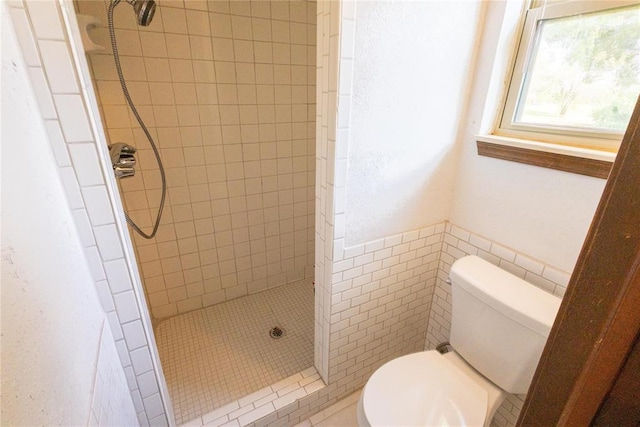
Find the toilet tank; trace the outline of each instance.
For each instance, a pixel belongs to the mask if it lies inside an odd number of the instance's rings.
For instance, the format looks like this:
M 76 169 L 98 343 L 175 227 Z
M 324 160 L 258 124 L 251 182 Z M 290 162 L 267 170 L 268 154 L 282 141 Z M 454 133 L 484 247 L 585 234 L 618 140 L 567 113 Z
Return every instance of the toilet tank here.
M 498 386 L 510 393 L 522 394 L 527 392 L 560 304 L 560 299 L 538 288 L 476 256 L 467 256 L 458 260 L 453 264 L 450 275 L 452 290 L 452 318 L 450 342 L 453 347 L 468 363 Z

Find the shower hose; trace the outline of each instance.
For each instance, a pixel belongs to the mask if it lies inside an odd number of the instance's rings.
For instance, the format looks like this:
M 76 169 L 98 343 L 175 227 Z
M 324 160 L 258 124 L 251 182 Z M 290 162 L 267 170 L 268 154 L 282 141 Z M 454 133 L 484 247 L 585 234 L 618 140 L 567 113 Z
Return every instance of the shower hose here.
M 155 156 L 160 172 L 162 187 L 162 194 L 154 226 L 150 234 L 145 233 L 129 216 L 125 211 L 125 217 L 128 224 L 139 234 L 146 239 L 150 239 L 154 238 L 158 230 L 165 202 L 166 194 L 166 177 L 158 149 L 153 139 L 144 122 L 138 112 L 130 96 L 122 70 L 120 62 L 114 28 L 113 13 L 120 0 L 111 0 L 108 10 L 108 24 L 114 59 L 118 76 L 124 96 L 129 106 L 141 128 L 144 132 L 150 144 Z

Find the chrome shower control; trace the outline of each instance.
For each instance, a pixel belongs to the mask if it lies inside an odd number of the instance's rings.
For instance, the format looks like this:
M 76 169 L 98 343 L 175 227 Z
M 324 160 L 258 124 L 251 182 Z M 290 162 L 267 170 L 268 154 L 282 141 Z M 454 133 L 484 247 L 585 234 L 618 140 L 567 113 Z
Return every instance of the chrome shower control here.
M 119 179 L 135 176 L 135 169 L 127 167 L 114 167 L 114 173 L 116 178 Z
M 120 161 L 121 156 L 126 155 L 132 155 L 136 152 L 136 148 L 127 144 L 123 143 L 115 143 L 117 144 L 112 144 L 108 146 L 111 160 L 114 165 Z
M 108 27 L 115 67 L 125 100 L 131 112 L 135 118 L 150 145 L 159 168 L 162 188 L 156 218 L 151 232 L 147 234 L 125 213 L 126 220 L 133 230 L 146 239 L 152 239 L 156 236 L 159 226 L 167 192 L 166 178 L 159 152 L 155 142 L 137 109 L 129 93 L 120 61 L 114 23 L 114 10 L 121 0 L 110 0 L 107 12 Z M 121 178 L 134 175 L 134 168 L 135 162 L 132 158 L 136 148 L 121 143 L 109 148 L 115 176 Z M 126 0 L 133 8 L 139 25 L 146 26 L 150 24 L 156 9 L 155 0 Z
M 117 143 L 115 144 L 109 145 L 109 151 L 116 178 L 124 178 L 134 176 L 135 172 L 134 168 L 136 161 L 134 154 L 136 152 L 136 148 L 124 143 Z
M 134 167 L 136 163 L 136 158 L 132 155 L 122 155 L 117 163 L 114 163 L 114 167 L 117 166 Z
M 136 148 L 127 144 L 121 143 L 118 144 L 122 144 L 121 151 L 122 154 L 128 154 L 133 155 L 137 150 Z

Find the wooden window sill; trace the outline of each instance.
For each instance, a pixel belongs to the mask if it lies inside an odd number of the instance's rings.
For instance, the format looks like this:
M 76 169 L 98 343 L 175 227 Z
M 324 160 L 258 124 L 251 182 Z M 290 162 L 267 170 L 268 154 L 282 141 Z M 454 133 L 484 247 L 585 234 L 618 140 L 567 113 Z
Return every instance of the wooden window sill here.
M 615 157 L 615 153 L 610 153 L 551 144 L 547 144 L 492 135 L 477 137 L 477 145 L 478 155 L 558 170 L 568 172 L 604 179 L 607 179 Z

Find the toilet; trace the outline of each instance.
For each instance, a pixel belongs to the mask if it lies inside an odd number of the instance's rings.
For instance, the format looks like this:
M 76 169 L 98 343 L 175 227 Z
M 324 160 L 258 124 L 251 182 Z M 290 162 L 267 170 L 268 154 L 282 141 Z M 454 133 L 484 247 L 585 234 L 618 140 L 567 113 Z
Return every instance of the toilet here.
M 414 353 L 391 360 L 375 371 L 364 387 L 357 408 L 359 426 L 489 426 L 495 412 L 508 393 L 523 394 L 527 392 L 560 304 L 560 299 L 538 288 L 476 256 L 466 256 L 456 261 L 451 268 L 450 277 L 452 292 L 452 318 L 450 336 L 452 350 L 443 354 L 436 350 Z

